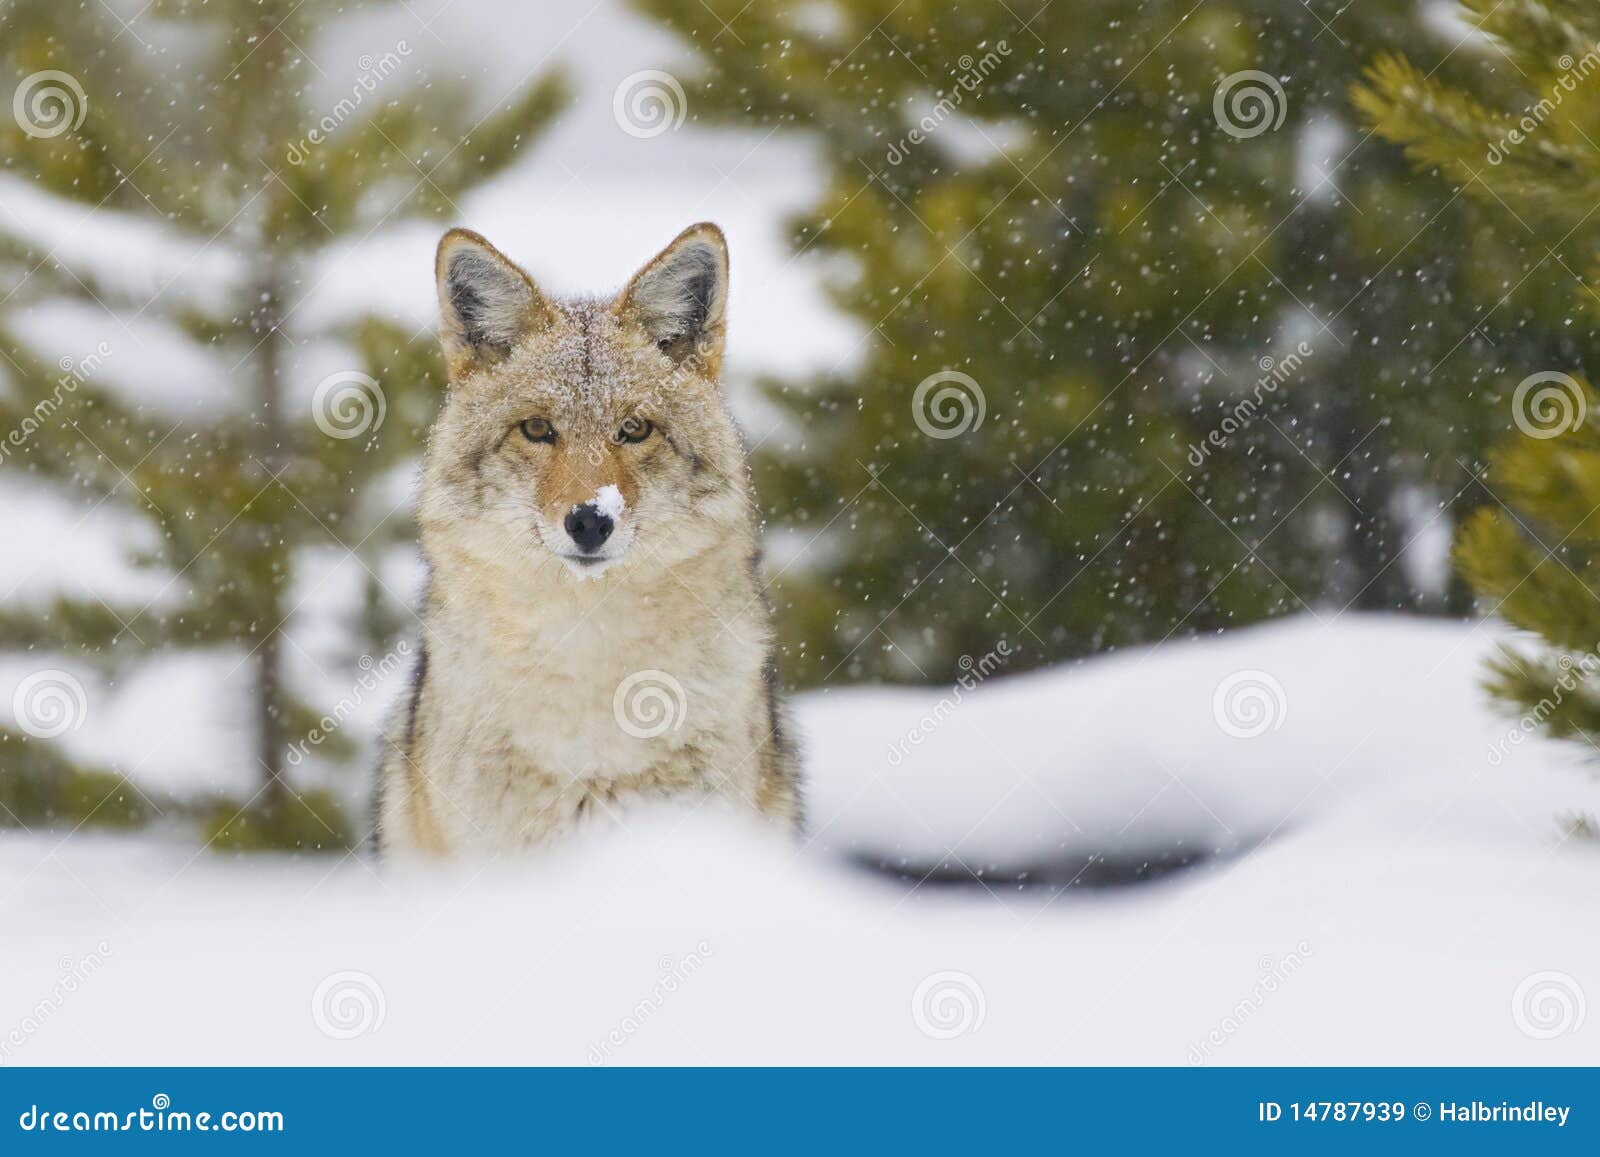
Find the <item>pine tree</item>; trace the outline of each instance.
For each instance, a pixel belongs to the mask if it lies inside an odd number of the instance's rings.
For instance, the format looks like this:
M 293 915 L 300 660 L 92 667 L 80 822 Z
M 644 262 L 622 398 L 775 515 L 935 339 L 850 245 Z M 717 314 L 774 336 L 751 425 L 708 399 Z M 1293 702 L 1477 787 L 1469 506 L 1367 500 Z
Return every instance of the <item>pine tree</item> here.
M 814 135 L 831 170 L 828 192 L 796 228 L 796 251 L 828 256 L 834 298 L 866 331 L 849 364 L 818 380 L 765 382 L 790 426 L 762 448 L 760 491 L 772 512 L 819 545 L 780 577 L 791 676 L 808 683 L 840 678 L 947 679 L 1005 635 L 1024 649 L 1012 668 L 1304 610 L 1448 606 L 1405 551 L 1430 524 L 1479 499 L 1457 462 L 1478 457 L 1497 422 L 1499 367 L 1553 341 L 1513 323 L 1480 327 L 1485 309 L 1536 260 L 1518 240 L 1483 235 L 1478 207 L 1413 179 L 1398 149 L 1360 135 L 1347 94 L 1377 44 L 1443 56 L 1450 48 L 1411 6 L 1232 0 L 940 6 L 868 0 L 776 9 L 729 0 L 636 0 L 696 47 L 704 75 L 685 78 L 693 114 Z M 1475 365 L 1486 384 L 1440 397 L 1432 375 Z
M 1405 148 L 1420 168 L 1434 171 L 1497 214 L 1502 232 L 1531 238 L 1570 297 L 1529 322 L 1554 332 L 1592 334 L 1600 314 L 1600 145 L 1600 10 L 1581 0 L 1525 0 L 1517 5 L 1470 0 L 1464 6 L 1504 66 L 1436 76 L 1396 54 L 1378 58 L 1356 99 L 1379 132 Z M 1495 499 L 1462 528 L 1455 546 L 1456 563 L 1489 610 L 1542 639 L 1539 645 L 1506 647 L 1491 666 L 1489 688 L 1525 720 L 1519 736 L 1538 727 L 1600 747 L 1600 491 L 1600 403 L 1588 383 L 1596 367 L 1592 344 L 1573 340 L 1556 360 L 1523 363 L 1503 414 L 1507 438 L 1490 459 L 1483 482 Z
M 290 591 L 307 551 L 330 548 L 360 557 L 370 576 L 358 620 L 347 624 L 351 655 L 386 651 L 409 620 L 379 580 L 378 554 L 411 537 L 405 505 L 374 501 L 382 480 L 414 458 L 443 378 L 430 333 L 414 334 L 376 315 L 325 316 L 316 294 L 337 254 L 406 219 L 448 217 L 464 192 L 512 164 L 565 100 L 563 78 L 552 73 L 487 111 L 464 81 L 424 73 L 405 38 L 361 60 L 319 63 L 308 50 L 325 24 L 351 7 L 331 0 L 158 0 L 127 26 L 109 6 L 19 0 L 0 11 L 0 66 L 17 115 L 0 123 L 4 179 L 31 196 L 0 216 L 0 345 L 7 388 L 0 395 L 1 478 L 45 486 L 150 524 L 156 548 L 143 563 L 167 579 L 166 597 L 139 607 L 66 596 L 47 606 L 0 610 L 0 647 L 65 655 L 116 674 L 165 651 L 234 647 L 253 674 L 249 716 L 260 788 L 252 799 L 219 801 L 208 824 L 213 837 L 234 845 L 341 846 L 353 837 L 332 796 L 297 790 L 287 774 L 294 746 L 315 733 L 316 758 L 336 765 L 352 748 L 290 684 L 287 630 L 301 607 Z M 237 407 L 209 406 L 174 424 L 115 386 L 120 366 L 91 340 L 69 367 L 44 361 L 14 324 L 22 309 L 65 299 L 95 306 L 107 333 L 120 334 L 133 317 L 161 323 L 207 354 Z M 60 719 L 0 734 L 0 823 L 134 821 L 166 803 L 134 790 L 111 769 L 77 767 L 52 740 Z M 179 275 L 151 290 L 42 243 L 30 214 L 38 193 L 189 252 Z M 38 711 L 82 711 L 75 686 L 40 685 Z

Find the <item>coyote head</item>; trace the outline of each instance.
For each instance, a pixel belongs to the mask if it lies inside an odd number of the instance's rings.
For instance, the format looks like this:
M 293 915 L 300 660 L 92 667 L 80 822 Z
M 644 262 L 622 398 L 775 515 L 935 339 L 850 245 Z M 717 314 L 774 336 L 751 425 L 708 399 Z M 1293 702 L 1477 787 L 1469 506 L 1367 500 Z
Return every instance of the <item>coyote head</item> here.
M 750 518 L 747 477 L 740 437 L 721 397 L 719 379 L 724 347 L 728 267 L 724 235 L 712 224 L 688 228 L 611 299 L 559 300 L 544 294 L 531 277 L 476 233 L 458 229 L 445 234 L 437 251 L 436 272 L 450 390 L 429 441 L 419 514 L 425 548 L 437 560 L 444 555 L 515 572 L 546 568 L 580 578 L 669 565 L 708 549 Z

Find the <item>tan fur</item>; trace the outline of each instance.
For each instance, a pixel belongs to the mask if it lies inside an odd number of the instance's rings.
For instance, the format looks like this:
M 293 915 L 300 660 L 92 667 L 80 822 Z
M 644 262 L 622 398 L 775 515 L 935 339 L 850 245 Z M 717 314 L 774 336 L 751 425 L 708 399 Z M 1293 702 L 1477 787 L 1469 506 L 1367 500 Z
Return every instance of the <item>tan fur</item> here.
M 759 577 L 752 496 L 741 440 L 720 393 L 727 279 L 725 243 L 714 225 L 687 229 L 610 301 L 556 301 L 478 235 L 455 229 L 440 242 L 437 264 L 450 390 L 429 440 L 417 514 L 431 578 L 424 609 L 426 662 L 401 732 L 394 737 L 383 771 L 380 829 L 385 848 L 438 853 L 502 850 L 538 844 L 592 817 L 625 818 L 626 804 L 641 797 L 722 795 L 791 826 L 801 823 L 798 772 L 771 682 L 772 628 Z M 561 520 L 613 485 L 623 502 L 601 566 L 579 568 Z M 647 419 L 655 430 L 640 444 L 617 441 L 624 420 Z M 541 418 L 557 432 L 551 443 L 529 441 L 520 424 Z M 665 715 L 650 716 L 651 693 Z

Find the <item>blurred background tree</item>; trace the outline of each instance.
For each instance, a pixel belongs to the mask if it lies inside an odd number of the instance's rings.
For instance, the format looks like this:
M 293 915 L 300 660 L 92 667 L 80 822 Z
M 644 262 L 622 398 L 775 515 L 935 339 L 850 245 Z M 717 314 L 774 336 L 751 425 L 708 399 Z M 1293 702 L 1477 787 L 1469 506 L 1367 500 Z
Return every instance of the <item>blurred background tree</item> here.
M 1600 314 L 1600 81 L 1600 9 L 1578 0 L 1531 0 L 1515 5 L 1469 0 L 1467 10 L 1504 55 L 1504 66 L 1443 80 L 1401 55 L 1378 57 L 1355 99 L 1379 133 L 1404 147 L 1416 163 L 1483 203 L 1501 232 L 1544 252 L 1544 263 L 1570 296 L 1538 319 L 1545 330 L 1592 333 Z M 1485 607 L 1543 640 L 1538 647 L 1507 648 L 1490 673 L 1490 688 L 1532 725 L 1600 747 L 1600 414 L 1588 380 L 1596 368 L 1592 346 L 1578 342 L 1562 356 L 1524 362 L 1506 415 L 1515 428 L 1493 455 L 1483 483 L 1493 499 L 1466 524 L 1457 538 L 1455 558 Z
M 1360 127 L 1347 93 L 1379 46 L 1406 53 L 1447 75 L 1490 67 L 1499 58 L 1471 31 L 1442 25 L 1422 6 L 1243 0 L 942 5 L 883 0 L 754 7 L 737 0 L 635 0 L 695 49 L 700 75 L 685 78 L 693 115 L 812 136 L 830 176 L 826 195 L 795 227 L 795 251 L 822 259 L 834 299 L 864 330 L 854 356 L 818 380 L 764 382 L 788 424 L 761 448 L 759 490 L 775 522 L 819 543 L 777 583 L 789 677 L 805 685 L 845 679 L 947 680 L 1004 635 L 1023 647 L 1014 668 L 1306 610 L 1383 609 L 1465 612 L 1471 600 L 1450 582 L 1445 544 L 1458 514 L 1481 500 L 1471 470 L 1504 422 L 1508 368 L 1570 357 L 1593 336 L 1534 324 L 1564 292 L 1536 241 L 1489 228 L 1480 206 L 1411 175 L 1400 151 Z M 1264 404 L 1223 427 L 1252 396 Z
M 446 218 L 464 191 L 512 163 L 563 103 L 564 79 L 551 72 L 484 116 L 469 86 L 409 66 L 405 41 L 358 61 L 359 72 L 329 78 L 306 51 L 323 27 L 353 6 L 328 0 L 156 0 L 133 31 L 109 6 L 14 0 L 0 12 L 0 67 L 17 116 L 0 121 L 0 166 L 49 198 L 0 212 L 0 347 L 5 355 L 0 428 L 27 432 L 0 470 L 149 522 L 155 547 L 141 562 L 166 579 L 162 595 L 141 608 L 63 597 L 44 609 L 8 606 L 0 614 L 0 648 L 57 655 L 113 673 L 165 651 L 234 648 L 253 671 L 252 724 L 260 788 L 250 799 L 213 799 L 205 808 L 209 835 L 226 846 L 346 847 L 357 833 L 333 793 L 295 790 L 286 774 L 291 746 L 317 728 L 321 715 L 286 678 L 286 628 L 299 608 L 291 593 L 309 550 L 333 548 L 362 558 L 371 577 L 348 643 L 357 655 L 390 649 L 402 624 L 374 569 L 379 550 L 411 537 L 407 504 L 383 480 L 414 457 L 443 379 L 431 331 L 413 335 L 375 316 L 335 322 L 318 315 L 314 294 L 335 254 L 406 217 Z M 14 324 L 23 311 L 61 300 L 92 304 L 119 333 L 137 318 L 157 322 L 210 357 L 235 408 L 210 406 L 173 426 L 115 388 L 120 359 L 100 357 L 92 342 L 60 364 L 45 361 Z M 78 767 L 42 730 L 0 732 L 0 823 L 135 822 L 166 806 L 105 768 Z M 105 274 L 97 261 L 71 258 L 43 242 L 40 217 L 54 200 L 121 220 L 125 237 L 154 235 L 190 253 L 181 273 L 149 294 Z M 353 754 L 334 728 L 316 744 L 319 759 L 336 762 Z M 317 360 L 338 372 L 304 379 Z

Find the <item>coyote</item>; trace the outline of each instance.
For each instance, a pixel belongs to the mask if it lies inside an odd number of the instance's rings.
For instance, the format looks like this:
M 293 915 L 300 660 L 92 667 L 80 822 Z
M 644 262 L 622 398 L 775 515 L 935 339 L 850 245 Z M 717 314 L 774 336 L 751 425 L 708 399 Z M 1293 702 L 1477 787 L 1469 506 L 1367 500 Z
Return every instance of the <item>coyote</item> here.
M 381 775 L 380 837 L 385 848 L 440 853 L 497 851 L 539 844 L 639 797 L 720 795 L 797 829 L 801 821 L 800 775 L 778 694 L 769 609 L 762 584 L 752 489 L 741 438 L 720 392 L 728 289 L 727 245 L 717 226 L 699 223 L 680 234 L 612 299 L 558 300 L 479 235 L 451 229 L 437 248 L 436 271 L 449 388 L 427 444 L 417 514 L 428 572 L 423 646 L 408 707 L 389 742 Z

